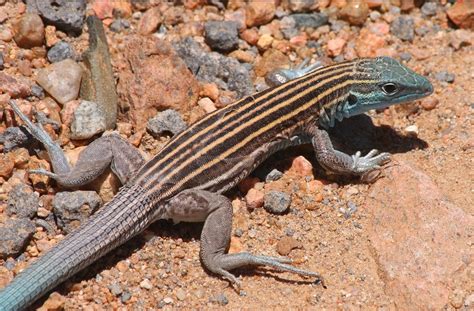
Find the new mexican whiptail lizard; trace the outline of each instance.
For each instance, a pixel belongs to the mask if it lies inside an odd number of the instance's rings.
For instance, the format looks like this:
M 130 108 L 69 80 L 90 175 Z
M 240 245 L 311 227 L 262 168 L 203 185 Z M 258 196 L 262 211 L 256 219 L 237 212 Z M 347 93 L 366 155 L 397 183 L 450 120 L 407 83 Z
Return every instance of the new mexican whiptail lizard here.
M 239 281 L 229 270 L 248 265 L 266 266 L 311 277 L 320 277 L 316 273 L 293 267 L 288 259 L 243 253 L 227 254 L 232 224 L 232 206 L 230 201 L 222 194 L 236 185 L 273 152 L 297 144 L 312 143 L 317 159 L 322 166 L 337 173 L 360 175 L 376 168 L 389 159 L 389 155 L 373 150 L 362 157 L 359 152 L 352 156 L 334 149 L 325 129 L 333 126 L 337 120 L 364 113 L 371 109 L 378 109 L 428 96 L 434 90 L 429 81 L 391 58 L 361 59 L 335 64 L 312 71 L 310 67 L 296 71 L 282 71 L 282 84 L 245 98 L 207 115 L 176 136 L 151 160 L 145 163 L 139 152 L 117 135 L 104 136 L 91 143 L 82 153 L 75 167 L 70 168 L 62 151 L 41 128 L 32 124 L 11 101 L 12 108 L 23 120 L 34 136 L 44 144 L 51 157 L 54 173 L 43 171 L 35 172 L 49 175 L 62 186 L 75 187 L 89 183 L 109 165 L 124 184 L 116 196 L 74 232 L 70 234 L 28 267 L 0 292 L 0 310 L 16 310 L 25 308 L 57 285 L 140 232 L 158 219 L 191 222 L 203 222 L 200 257 L 203 264 L 208 270 L 227 279 L 234 285 L 239 285 Z

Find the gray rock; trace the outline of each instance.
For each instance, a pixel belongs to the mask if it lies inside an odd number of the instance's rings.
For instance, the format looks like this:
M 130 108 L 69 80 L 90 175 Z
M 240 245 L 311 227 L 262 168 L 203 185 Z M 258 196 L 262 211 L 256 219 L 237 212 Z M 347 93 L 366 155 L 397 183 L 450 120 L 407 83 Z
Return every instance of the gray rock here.
M 100 206 L 101 200 L 98 194 L 93 191 L 75 191 L 73 192 L 61 192 L 57 193 L 52 202 L 54 215 L 56 216 L 58 227 L 60 227 L 64 232 L 69 233 L 78 227 L 82 223 L 88 219 Z
M 276 214 L 281 214 L 287 211 L 291 203 L 291 196 L 283 192 L 277 191 L 270 191 L 264 195 L 264 207 L 268 212 Z
M 149 120 L 147 124 L 147 129 L 155 138 L 166 132 L 169 132 L 175 135 L 188 127 L 177 110 L 168 109 L 158 113 L 155 117 Z
M 69 58 L 73 59 L 75 54 L 73 49 L 71 45 L 68 43 L 64 41 L 60 41 L 57 43 L 48 51 L 47 56 L 48 60 L 52 63 L 55 63 Z
M 406 41 L 413 41 L 414 37 L 414 21 L 412 17 L 410 16 L 403 15 L 396 18 L 391 24 L 390 30 L 392 33 L 394 35 L 400 39 Z
M 85 18 L 86 8 L 86 0 L 26 0 L 28 12 L 32 12 L 40 14 L 44 21 L 48 24 L 54 25 L 59 30 L 76 34 L 79 34 L 82 30 Z
M 29 186 L 22 184 L 17 184 L 12 189 L 9 194 L 6 211 L 9 216 L 15 214 L 19 218 L 33 218 L 35 215 L 39 206 L 40 201 L 38 196 Z
M 228 304 L 229 303 L 228 299 L 225 295 L 224 293 L 220 293 L 209 299 L 211 302 L 215 302 L 222 306 L 224 306 Z
M 381 13 L 378 11 L 371 11 L 369 14 L 369 16 L 372 21 L 376 21 L 380 19 L 381 17 Z
M 294 19 L 296 24 L 296 27 L 299 28 L 305 27 L 308 28 L 317 28 L 328 23 L 328 19 L 329 20 L 327 15 L 322 13 L 317 13 L 307 14 L 304 13 L 300 14 L 293 14 L 289 16 Z
M 132 295 L 129 291 L 124 291 L 121 295 L 120 299 L 122 303 L 124 303 L 131 299 Z
M 421 27 L 417 27 L 415 30 L 416 35 L 420 36 L 422 37 L 426 35 L 430 30 L 427 26 L 419 26 Z
M 198 80 L 211 83 L 212 82 L 216 83 L 220 88 L 235 91 L 239 98 L 252 94 L 254 91 L 252 81 L 249 70 L 235 59 L 230 57 L 227 57 L 215 52 L 208 53 L 193 39 L 189 37 L 175 43 L 174 47 L 177 53 L 183 60 L 187 66 L 195 75 Z
M 118 33 L 126 29 L 130 28 L 130 23 L 128 20 L 124 19 L 116 19 L 110 24 L 109 29 L 114 32 Z
M 400 59 L 403 61 L 407 61 L 411 60 L 412 56 L 410 53 L 406 52 L 401 52 L 399 55 Z
M 0 51 L 0 70 L 3 70 L 4 68 L 4 55 L 2 51 Z
M 294 18 L 290 16 L 286 16 L 281 19 L 280 25 L 280 29 L 286 39 L 288 40 L 297 35 L 298 34 L 298 30 L 296 26 L 296 22 Z
M 344 217 L 347 219 L 349 219 L 357 210 L 358 209 L 356 204 L 351 201 L 350 200 L 347 204 L 347 209 L 344 210 Z
M 446 71 L 440 71 L 442 72 L 438 72 L 435 74 L 435 78 L 439 81 L 445 82 L 452 83 L 455 81 L 455 75 Z
M 94 102 L 83 100 L 81 102 L 74 112 L 73 121 L 72 119 L 70 138 L 73 139 L 86 139 L 90 138 L 95 135 L 102 132 L 106 130 L 106 117 L 104 112 L 101 106 Z
M 8 127 L 0 136 L 0 141 L 4 146 L 4 152 L 8 152 L 16 148 L 25 147 L 29 147 L 33 143 L 34 139 L 25 127 Z
M 421 10 L 422 14 L 426 16 L 433 16 L 437 14 L 438 7 L 437 3 L 433 2 L 426 2 L 422 5 Z
M 214 50 L 222 51 L 226 52 L 234 50 L 238 47 L 238 26 L 236 22 L 230 21 L 210 21 L 205 23 L 204 27 L 205 33 L 205 40 L 208 45 Z
M 283 173 L 276 169 L 274 169 L 266 176 L 265 181 L 268 182 L 275 181 L 279 179 L 283 176 Z
M 288 5 L 291 11 L 296 12 L 303 12 L 313 10 L 317 7 L 318 3 L 319 0 L 288 0 Z
M 33 84 L 31 88 L 31 95 L 36 97 L 40 99 L 43 99 L 45 96 L 44 89 L 40 86 L 36 84 Z
M 71 100 L 76 99 L 78 95 L 83 71 L 81 66 L 71 59 L 68 59 L 52 64 L 46 68 L 39 70 L 37 77 L 37 83 L 44 89 L 56 100 L 60 103 L 64 104 Z
M 111 292 L 114 296 L 118 296 L 122 294 L 123 292 L 123 291 L 120 285 L 116 283 L 114 283 L 112 284 L 108 287 Z
M 34 224 L 28 219 L 7 219 L 5 223 L 0 226 L 0 258 L 4 259 L 7 257 L 15 256 L 19 254 L 26 246 L 33 235 L 35 228 Z
M 331 31 L 335 33 L 339 33 L 344 27 L 349 25 L 349 23 L 343 20 L 333 19 L 332 19 L 328 22 L 330 22 L 330 27 Z

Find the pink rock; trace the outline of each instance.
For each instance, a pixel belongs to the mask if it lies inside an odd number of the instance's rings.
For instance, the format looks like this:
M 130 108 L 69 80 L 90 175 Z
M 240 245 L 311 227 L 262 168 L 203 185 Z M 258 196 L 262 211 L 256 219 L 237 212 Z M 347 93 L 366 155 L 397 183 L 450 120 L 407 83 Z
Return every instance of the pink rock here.
M 382 37 L 374 34 L 365 28 L 362 28 L 360 32 L 359 36 L 356 41 L 356 50 L 359 57 L 376 57 L 376 51 L 381 48 L 385 47 L 385 39 Z
M 156 31 L 158 27 L 162 21 L 162 16 L 161 11 L 159 7 L 153 7 L 146 11 L 143 15 L 139 23 L 138 27 L 138 31 L 140 34 L 145 35 L 151 34 Z
M 267 1 L 251 0 L 246 7 L 246 23 L 248 27 L 256 26 L 268 23 L 272 20 L 275 14 L 276 7 L 274 1 Z
M 179 111 L 183 116 L 185 120 L 189 120 L 192 109 L 197 102 L 199 93 L 199 84 L 180 57 L 176 55 L 170 44 L 153 37 L 129 36 L 125 44 L 123 68 L 120 72 L 117 90 L 122 108 L 126 108 L 136 132 L 142 132 L 146 129 L 147 120 L 156 115 L 157 111 L 172 109 Z
M 347 41 L 341 38 L 336 38 L 328 41 L 327 46 L 327 52 L 329 55 L 330 56 L 337 56 L 341 54 Z
M 39 15 L 29 13 L 20 18 L 14 25 L 14 39 L 18 46 L 22 48 L 31 48 L 36 46 L 40 46 L 44 43 L 45 32 L 44 25 Z
M 369 27 L 370 31 L 375 34 L 381 36 L 387 35 L 390 31 L 390 27 L 387 23 L 383 22 L 379 22 L 377 23 L 371 24 Z
M 378 263 L 380 274 L 385 284 L 385 292 L 390 295 L 399 309 L 438 310 L 449 304 L 449 297 L 453 282 L 463 274 L 468 273 L 468 266 L 474 255 L 469 246 L 472 242 L 472 230 L 474 223 L 474 217 L 451 202 L 440 190 L 429 176 L 407 164 L 399 162 L 396 166 L 391 166 L 385 170 L 386 178 L 379 179 L 372 187 L 365 208 L 373 221 L 367 231 L 374 250 L 373 255 Z
M 0 72 L 0 93 L 4 93 L 8 94 L 11 98 L 22 98 L 28 96 L 31 92 L 31 88 L 29 84 L 26 79 L 14 77 L 4 72 Z
M 293 161 L 291 166 L 290 171 L 297 175 L 304 177 L 309 176 L 313 176 L 313 167 L 311 163 L 307 159 L 302 156 L 297 156 Z
M 447 12 L 448 17 L 459 27 L 474 30 L 474 1 L 470 0 L 458 0 Z
M 247 204 L 247 206 L 251 209 L 259 208 L 263 206 L 264 202 L 264 193 L 261 191 L 253 188 L 248 191 L 246 196 L 245 197 Z

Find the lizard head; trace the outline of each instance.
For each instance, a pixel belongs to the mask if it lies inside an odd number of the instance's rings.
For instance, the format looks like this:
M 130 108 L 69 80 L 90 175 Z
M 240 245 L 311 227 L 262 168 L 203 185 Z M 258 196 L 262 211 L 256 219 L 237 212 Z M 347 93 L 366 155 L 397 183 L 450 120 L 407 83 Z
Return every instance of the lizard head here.
M 430 95 L 433 91 L 433 87 L 429 80 L 401 64 L 397 61 L 389 57 L 379 57 L 371 59 L 362 59 L 355 64 L 355 78 L 361 82 L 352 85 L 349 91 L 348 97 L 342 108 L 344 116 L 348 117 L 360 114 L 368 111 L 372 109 L 382 109 L 394 104 L 403 103 L 419 99 Z

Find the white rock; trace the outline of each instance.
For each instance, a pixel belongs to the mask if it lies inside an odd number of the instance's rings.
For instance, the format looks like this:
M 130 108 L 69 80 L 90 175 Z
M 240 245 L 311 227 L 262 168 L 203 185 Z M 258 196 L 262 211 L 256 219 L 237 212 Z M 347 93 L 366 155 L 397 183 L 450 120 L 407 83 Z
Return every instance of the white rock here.
M 81 66 L 71 59 L 67 59 L 53 64 L 43 69 L 38 72 L 37 81 L 40 86 L 44 89 L 57 101 L 62 104 L 64 104 L 69 101 L 76 99 L 79 93 L 81 79 L 83 71 Z
M 74 112 L 73 120 L 71 124 L 71 130 L 70 139 L 86 139 L 106 130 L 106 119 L 105 114 L 103 110 L 97 103 L 83 100 L 81 102 Z

